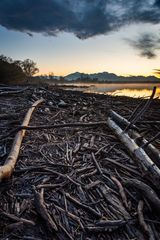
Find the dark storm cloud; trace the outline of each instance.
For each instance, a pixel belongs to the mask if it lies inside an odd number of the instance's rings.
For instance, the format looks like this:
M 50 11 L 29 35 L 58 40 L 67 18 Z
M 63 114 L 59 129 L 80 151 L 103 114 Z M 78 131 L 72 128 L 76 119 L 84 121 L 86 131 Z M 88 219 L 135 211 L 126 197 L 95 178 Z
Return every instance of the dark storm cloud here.
M 20 31 L 29 32 L 40 32 L 49 34 L 54 35 L 59 31 L 65 31 L 69 30 L 71 24 L 76 20 L 74 15 L 71 10 L 67 7 L 67 1 L 64 1 L 66 4 L 59 3 L 61 1 L 45 0 L 7 0 L 0 0 L 0 24 L 6 28 Z
M 118 30 L 122 26 L 132 23 L 151 23 L 155 24 L 160 23 L 160 0 L 128 0 L 130 1 L 122 0 L 0 0 L 0 24 L 8 29 L 11 29 L 24 32 L 31 34 L 35 32 L 50 35 L 55 35 L 60 32 L 69 32 L 73 33 L 79 38 L 83 39 L 101 34 L 106 34 L 112 31 Z M 141 55 L 152 56 L 152 52 L 148 51 Z
M 155 6 L 156 5 L 160 6 L 160 0 L 156 0 L 155 2 Z
M 105 34 L 111 31 L 116 30 L 123 25 L 135 22 L 141 22 L 160 23 L 160 16 L 159 11 L 160 1 L 148 0 L 129 0 L 131 1 L 122 0 L 59 0 L 0 0 L 0 24 L 9 29 L 13 29 L 18 31 L 46 33 L 50 35 L 55 35 L 61 31 L 72 32 L 80 38 L 86 38 L 100 34 Z
M 131 45 L 135 48 L 139 50 L 140 51 L 140 55 L 144 57 L 147 57 L 148 59 L 152 59 L 156 57 L 156 50 L 160 49 L 160 39 L 156 36 L 152 34 L 143 34 L 139 39 L 135 40 L 128 40 L 130 44 Z

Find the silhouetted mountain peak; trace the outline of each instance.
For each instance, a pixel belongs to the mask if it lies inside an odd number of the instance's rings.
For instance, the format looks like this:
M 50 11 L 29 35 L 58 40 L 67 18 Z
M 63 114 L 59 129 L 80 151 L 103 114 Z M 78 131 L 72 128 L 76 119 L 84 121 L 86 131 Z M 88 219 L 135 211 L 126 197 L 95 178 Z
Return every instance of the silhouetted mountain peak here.
M 83 80 L 87 81 L 105 82 L 160 82 L 160 78 L 158 78 L 154 76 L 146 76 L 148 77 L 142 76 L 126 76 L 128 77 L 123 76 L 119 76 L 113 73 L 111 73 L 104 71 L 106 72 L 104 72 L 89 74 L 78 72 L 72 73 L 64 77 L 66 81 L 83 81 Z

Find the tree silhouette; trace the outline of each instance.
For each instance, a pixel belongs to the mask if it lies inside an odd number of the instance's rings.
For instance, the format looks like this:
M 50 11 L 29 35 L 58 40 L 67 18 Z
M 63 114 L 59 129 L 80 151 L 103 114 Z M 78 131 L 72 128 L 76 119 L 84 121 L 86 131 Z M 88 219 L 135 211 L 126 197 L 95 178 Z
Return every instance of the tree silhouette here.
M 0 83 L 6 84 L 15 83 L 21 83 L 23 82 L 25 78 L 25 73 L 24 75 L 23 71 L 20 66 L 16 65 L 12 59 L 6 57 L 2 55 L 0 57 Z
M 35 62 L 29 59 L 27 59 L 23 61 L 18 60 L 14 61 L 12 58 L 4 56 L 5 55 L 0 55 L 0 82 L 4 84 L 17 83 L 22 83 L 26 77 L 31 77 L 39 71 L 37 67 Z
M 39 70 L 37 67 L 35 62 L 29 59 L 27 59 L 21 62 L 19 62 L 20 65 L 23 71 L 27 77 L 31 77 L 40 71 Z

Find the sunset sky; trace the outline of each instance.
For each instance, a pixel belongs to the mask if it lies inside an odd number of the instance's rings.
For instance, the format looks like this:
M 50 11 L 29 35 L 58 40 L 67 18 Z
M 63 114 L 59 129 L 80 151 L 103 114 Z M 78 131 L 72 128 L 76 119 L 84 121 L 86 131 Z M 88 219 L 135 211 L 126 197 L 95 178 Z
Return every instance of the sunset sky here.
M 160 69 L 160 1 L 150 0 L 127 0 L 127 4 L 125 0 L 80 0 L 33 0 L 0 0 L 0 53 L 15 59 L 24 59 L 29 58 L 37 62 L 41 74 L 52 72 L 56 75 L 65 75 L 76 71 L 88 73 L 93 73 L 106 71 L 115 73 L 118 75 L 153 75 L 154 69 Z

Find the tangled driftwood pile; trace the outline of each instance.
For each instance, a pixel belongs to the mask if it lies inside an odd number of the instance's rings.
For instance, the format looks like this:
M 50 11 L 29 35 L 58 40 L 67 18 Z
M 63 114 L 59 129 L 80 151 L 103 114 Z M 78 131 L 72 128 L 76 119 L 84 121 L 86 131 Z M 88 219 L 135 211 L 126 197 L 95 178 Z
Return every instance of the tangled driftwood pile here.
M 0 187 L 0 239 L 24 239 L 28 240 L 41 239 L 127 239 L 160 239 L 160 201 L 159 197 L 160 179 L 159 142 L 160 120 L 160 103 L 158 99 L 154 99 L 155 88 L 150 100 L 85 94 L 79 92 L 65 91 L 51 87 L 36 88 L 32 87 L 26 88 L 16 88 L 0 87 L 0 158 L 1 162 L 0 175 L 1 180 Z M 25 130 L 26 134 L 21 145 Z

